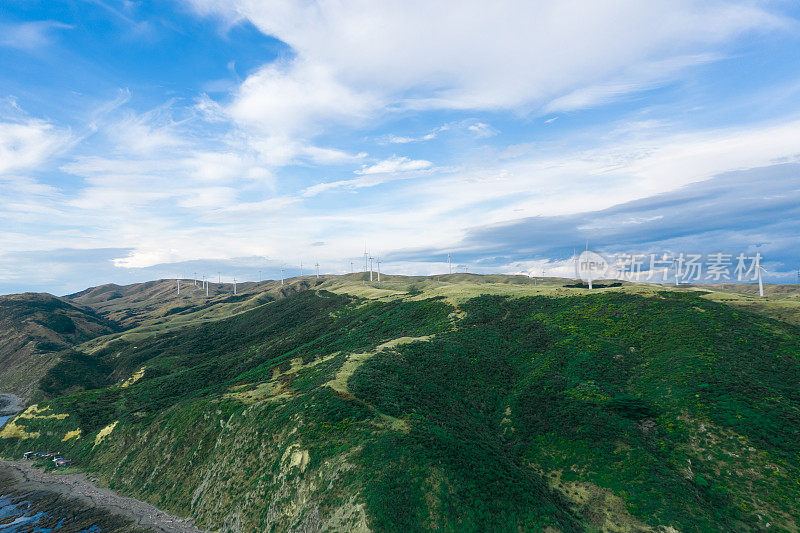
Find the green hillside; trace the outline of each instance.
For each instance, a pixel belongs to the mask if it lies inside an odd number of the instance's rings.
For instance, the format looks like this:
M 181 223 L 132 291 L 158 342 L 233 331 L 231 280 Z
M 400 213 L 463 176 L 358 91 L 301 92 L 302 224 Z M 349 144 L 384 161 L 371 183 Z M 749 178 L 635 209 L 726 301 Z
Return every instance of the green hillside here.
M 27 293 L 0 296 L 0 392 L 16 394 L 26 399 L 36 392 L 38 380 L 58 361 L 61 352 L 90 339 L 116 331 L 118 325 L 99 316 L 90 309 L 73 305 L 48 294 Z
M 349 276 L 279 287 L 253 284 L 242 295 L 247 307 L 188 317 L 128 326 L 149 328 L 136 335 L 114 333 L 77 347 L 46 373 L 39 386 L 52 400 L 32 406 L 0 430 L 0 453 L 11 458 L 28 449 L 57 449 L 106 485 L 178 514 L 195 516 L 200 527 L 223 531 L 423 531 L 724 531 L 797 530 L 800 525 L 800 389 L 800 327 L 746 310 L 747 294 L 633 285 L 592 291 L 564 287 L 565 281 L 459 275 L 459 279 L 391 278 L 378 286 Z M 723 297 L 739 301 L 738 308 L 712 300 Z M 163 313 L 151 300 L 148 314 Z

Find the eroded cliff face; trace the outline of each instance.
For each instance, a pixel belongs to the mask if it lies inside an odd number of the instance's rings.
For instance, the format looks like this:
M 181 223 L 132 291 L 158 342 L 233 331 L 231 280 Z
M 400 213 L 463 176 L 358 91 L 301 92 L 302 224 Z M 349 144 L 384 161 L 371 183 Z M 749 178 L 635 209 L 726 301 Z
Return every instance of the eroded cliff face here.
M 361 446 L 348 446 L 342 438 L 324 442 L 319 440 L 317 422 L 307 419 L 299 402 L 264 399 L 243 407 L 217 402 L 175 411 L 144 432 L 111 431 L 96 448 L 96 461 L 104 466 L 95 472 L 104 484 L 147 500 L 160 507 L 194 517 L 198 526 L 214 531 L 241 532 L 260 530 L 297 531 L 369 531 L 368 521 L 361 493 L 364 470 L 359 460 Z

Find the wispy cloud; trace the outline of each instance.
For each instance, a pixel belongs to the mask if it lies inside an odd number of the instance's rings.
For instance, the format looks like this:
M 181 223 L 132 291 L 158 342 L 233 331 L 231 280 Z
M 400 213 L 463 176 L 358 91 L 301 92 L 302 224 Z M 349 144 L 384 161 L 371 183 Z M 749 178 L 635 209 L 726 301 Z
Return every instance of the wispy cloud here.
M 363 166 L 361 170 L 356 171 L 357 174 L 365 175 L 376 174 L 392 174 L 400 172 L 418 171 L 429 168 L 433 165 L 430 161 L 422 160 L 413 160 L 406 157 L 396 155 L 389 158 L 370 165 Z
M 46 160 L 70 144 L 73 138 L 69 130 L 61 129 L 51 123 L 38 119 L 24 119 L 16 122 L 0 122 L 0 176 L 13 172 L 17 172 L 41 166 Z
M 360 177 L 335 181 L 318 183 L 303 190 L 302 195 L 307 198 L 326 192 L 338 189 L 356 189 L 372 187 L 388 182 L 414 178 L 431 169 L 432 163 L 426 160 L 415 160 L 396 155 L 369 165 L 363 165 L 361 169 L 354 172 Z
M 30 51 L 39 51 L 51 45 L 54 39 L 54 34 L 59 30 L 72 29 L 71 25 L 51 20 L 42 20 L 17 23 L 0 23 L 0 46 L 20 49 Z

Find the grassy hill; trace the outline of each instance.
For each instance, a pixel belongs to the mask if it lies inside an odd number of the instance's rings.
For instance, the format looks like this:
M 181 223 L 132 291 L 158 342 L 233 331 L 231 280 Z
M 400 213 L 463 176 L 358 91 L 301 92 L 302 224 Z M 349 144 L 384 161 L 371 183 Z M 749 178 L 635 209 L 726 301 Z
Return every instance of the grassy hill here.
M 59 360 L 59 353 L 89 339 L 114 332 L 117 328 L 116 324 L 101 317 L 89 309 L 73 305 L 48 294 L 25 293 L 16 295 L 0 296 L 0 391 L 20 395 L 24 400 L 36 391 L 38 380 Z
M 94 290 L 69 297 L 120 321 L 126 297 L 141 315 L 126 330 L 87 341 L 49 370 L 41 385 L 53 399 L 28 408 L 0 431 L 0 453 L 11 458 L 28 449 L 58 449 L 105 484 L 175 513 L 196 516 L 198 525 L 212 530 L 483 531 L 728 531 L 797 530 L 800 469 L 800 327 L 769 315 L 790 313 L 797 291 L 749 304 L 751 296 L 728 287 L 678 288 L 631 284 L 591 291 L 568 287 L 570 280 L 460 274 L 430 278 L 389 277 L 381 284 L 367 282 L 359 275 L 252 284 L 233 302 L 228 295 L 136 298 L 142 290 Z

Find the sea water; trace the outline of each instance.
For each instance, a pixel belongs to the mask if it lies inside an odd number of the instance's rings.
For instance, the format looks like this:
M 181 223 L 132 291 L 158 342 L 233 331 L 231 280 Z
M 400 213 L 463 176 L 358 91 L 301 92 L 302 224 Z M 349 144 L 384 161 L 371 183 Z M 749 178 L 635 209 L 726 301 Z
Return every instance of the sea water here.
M 43 494 L 34 492 L 21 499 L 0 495 L 0 533 L 46 533 L 59 530 L 65 523 L 67 519 L 59 517 L 58 509 L 43 511 L 33 511 L 35 500 Z M 98 526 L 94 525 L 83 529 L 78 533 L 98 533 L 103 530 Z M 0 429 L 10 419 L 13 415 L 0 416 Z M 53 527 L 44 527 L 38 524 L 44 523 L 51 524 L 55 521 L 57 525 Z
M 53 531 L 57 531 L 67 524 L 67 518 L 59 517 L 58 509 L 50 511 L 33 511 L 34 501 L 42 494 L 36 492 L 27 495 L 21 500 L 16 498 L 16 502 L 9 496 L 0 496 L 0 532 L 5 533 L 47 533 Z M 88 528 L 81 529 L 78 533 L 101 533 L 101 527 L 94 525 Z M 46 527 L 42 524 L 52 525 L 55 521 L 56 527 Z

